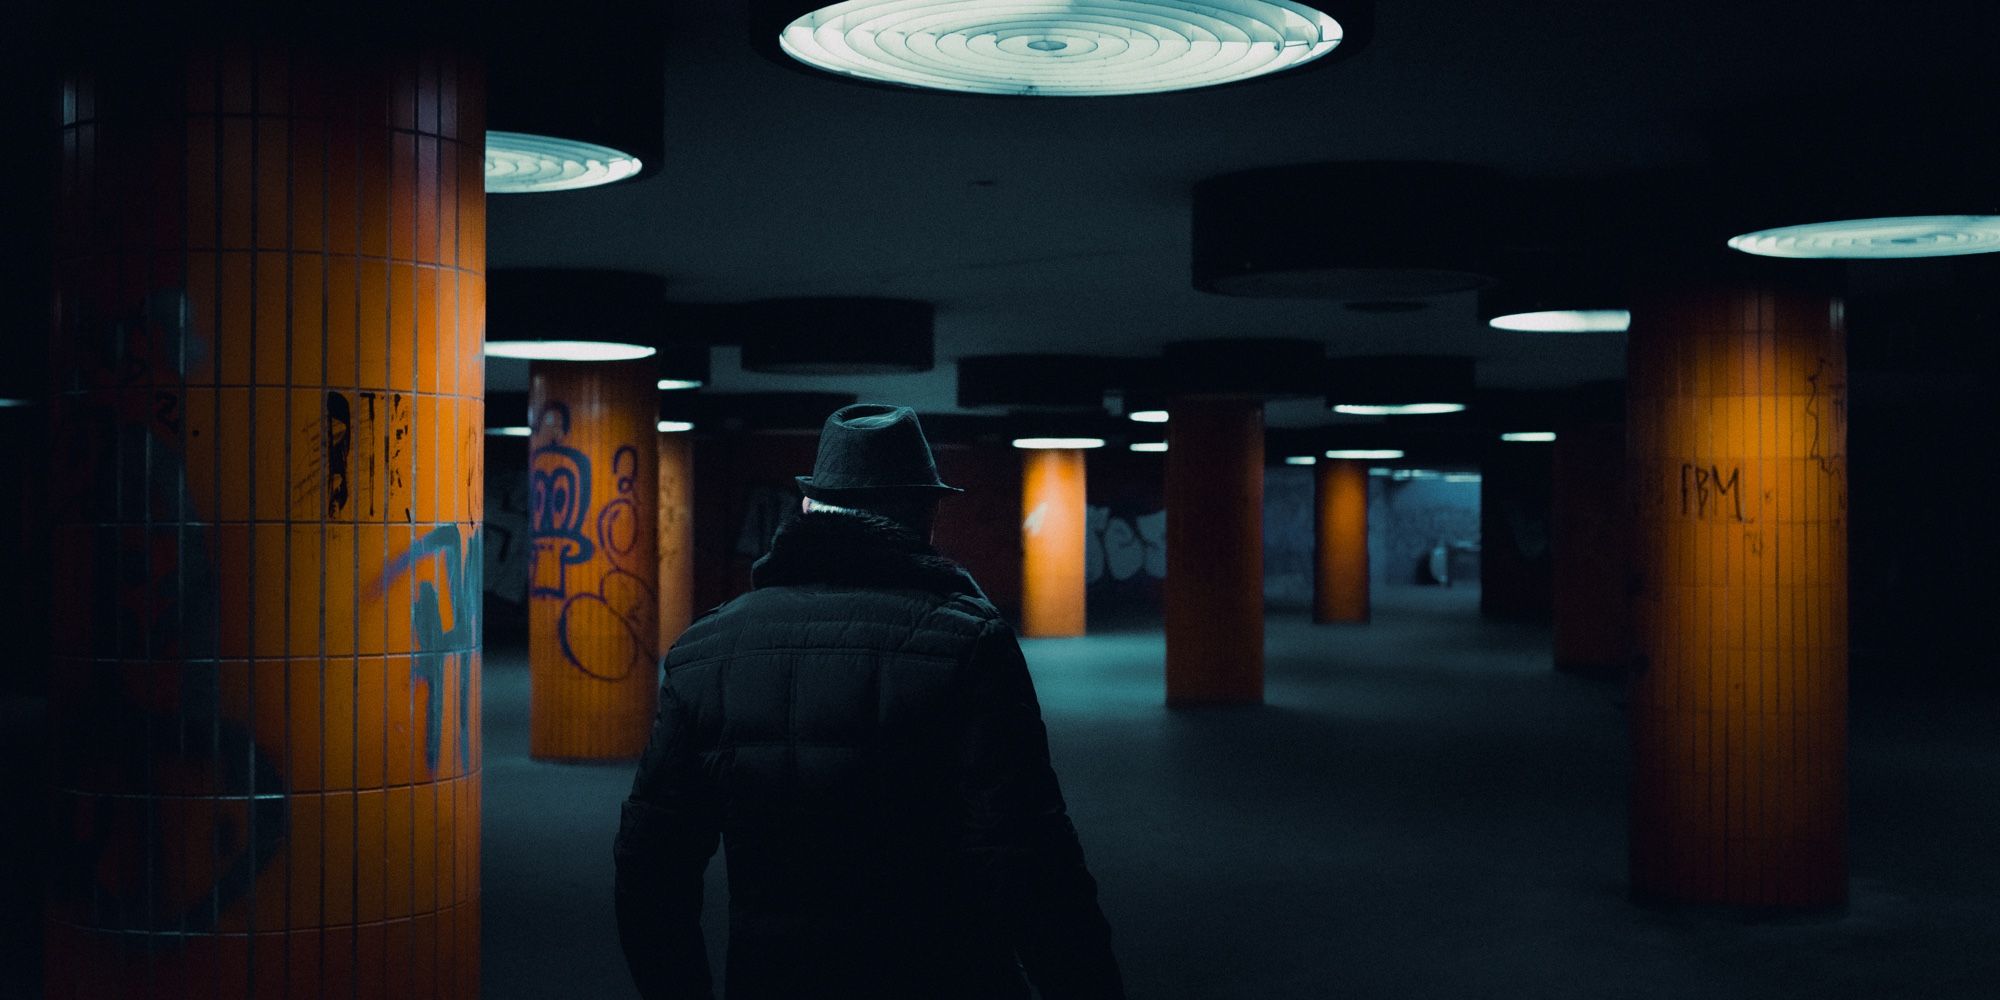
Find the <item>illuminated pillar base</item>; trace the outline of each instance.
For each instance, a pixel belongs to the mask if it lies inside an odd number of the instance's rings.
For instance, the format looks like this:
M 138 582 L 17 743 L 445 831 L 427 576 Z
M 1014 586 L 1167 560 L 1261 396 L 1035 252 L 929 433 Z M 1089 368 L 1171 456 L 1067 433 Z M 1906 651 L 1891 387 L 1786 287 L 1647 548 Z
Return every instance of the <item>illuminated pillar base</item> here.
M 611 760 L 637 758 L 649 738 L 657 700 L 658 612 L 658 498 L 657 387 L 652 360 L 621 362 L 536 362 L 530 370 L 530 581 L 529 586 L 530 754 L 538 760 Z
M 1022 512 L 1022 634 L 1029 637 L 1076 637 L 1086 633 L 1086 452 L 1076 449 L 1027 449 L 1023 451 Z
M 1636 630 L 1642 662 L 1631 695 L 1635 767 L 1630 835 L 1632 889 L 1640 899 L 1778 909 L 1838 908 L 1846 899 L 1847 600 L 1845 350 L 1839 304 L 1823 295 L 1726 285 L 1679 289 L 1634 304 L 1629 358 L 1628 437 L 1635 526 Z
M 1319 623 L 1367 623 L 1370 619 L 1370 591 L 1368 541 L 1368 478 L 1365 464 L 1348 460 L 1323 460 L 1316 466 L 1315 528 L 1314 622 Z
M 1262 509 L 1264 456 L 1262 403 L 1258 399 L 1190 397 L 1173 400 L 1166 467 L 1167 571 L 1165 580 L 1166 682 L 1168 705 L 1262 703 L 1264 662 Z

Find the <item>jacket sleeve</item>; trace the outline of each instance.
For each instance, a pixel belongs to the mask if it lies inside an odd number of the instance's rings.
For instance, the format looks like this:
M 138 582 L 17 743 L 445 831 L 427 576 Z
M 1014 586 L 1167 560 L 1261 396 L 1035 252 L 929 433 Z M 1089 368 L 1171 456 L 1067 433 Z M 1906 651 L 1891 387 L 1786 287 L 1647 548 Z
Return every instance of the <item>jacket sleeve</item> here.
M 615 845 L 615 904 L 620 940 L 634 983 L 645 1000 L 691 997 L 712 998 L 712 981 L 700 922 L 705 870 L 719 840 L 719 818 L 715 797 L 706 782 L 692 739 L 692 713 L 669 674 L 662 687 L 655 726 L 639 767 L 631 795 L 625 801 Z
M 1045 1000 L 1122 998 L 1121 978 L 1110 945 L 1110 930 L 1097 902 L 1095 881 L 1089 873 L 1053 769 L 1036 694 L 1012 628 L 997 620 L 981 631 L 966 669 L 967 726 L 960 743 L 959 770 L 962 811 L 960 859 L 967 886 L 991 932 L 1009 940 L 1029 977 Z

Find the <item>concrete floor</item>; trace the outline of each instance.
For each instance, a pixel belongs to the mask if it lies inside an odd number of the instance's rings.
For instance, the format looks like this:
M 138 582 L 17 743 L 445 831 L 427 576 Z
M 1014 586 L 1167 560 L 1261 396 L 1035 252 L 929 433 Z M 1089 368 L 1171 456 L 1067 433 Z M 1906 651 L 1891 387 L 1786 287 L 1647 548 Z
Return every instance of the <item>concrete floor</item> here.
M 1058 768 L 1100 890 L 1133 998 L 1430 997 L 1632 998 L 2000 997 L 2000 736 L 1992 701 L 1906 695 L 1856 698 L 1852 733 L 1852 905 L 1844 917 L 1756 924 L 1730 914 L 1649 911 L 1627 902 L 1624 873 L 1626 762 L 1619 686 L 1551 672 L 1546 630 L 1481 622 L 1475 589 L 1385 588 L 1372 626 L 1314 626 L 1297 617 L 1269 621 L 1265 707 L 1165 711 L 1158 632 L 1026 642 Z M 610 841 L 631 768 L 543 765 L 526 760 L 526 673 L 520 658 L 493 651 L 487 661 L 484 908 L 486 997 L 631 997 L 612 926 Z M 727 895 L 719 860 L 710 866 L 707 924 L 719 968 Z

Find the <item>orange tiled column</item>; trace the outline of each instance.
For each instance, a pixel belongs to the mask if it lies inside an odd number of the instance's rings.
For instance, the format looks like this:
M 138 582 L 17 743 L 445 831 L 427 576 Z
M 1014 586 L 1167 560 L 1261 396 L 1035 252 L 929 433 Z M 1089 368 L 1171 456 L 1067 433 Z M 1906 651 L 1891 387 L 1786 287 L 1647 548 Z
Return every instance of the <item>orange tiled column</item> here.
M 693 587 L 693 449 L 687 433 L 674 432 L 657 434 L 658 490 L 657 500 L 658 548 L 658 655 L 662 657 L 692 621 L 694 612 Z
M 1022 633 L 1030 637 L 1070 637 L 1084 635 L 1086 628 L 1086 452 L 1076 449 L 1028 449 L 1023 451 L 1022 512 Z
M 1370 618 L 1370 591 L 1368 541 L 1368 482 L 1365 464 L 1352 460 L 1321 460 L 1316 467 L 1315 529 L 1314 621 L 1318 623 L 1367 622 Z
M 1551 467 L 1551 549 L 1553 657 L 1556 668 L 1581 673 L 1616 673 L 1627 669 L 1632 656 L 1628 503 L 1627 499 L 1623 423 L 1595 423 L 1564 427 L 1553 445 Z
M 165 40 L 141 56 L 74 70 L 63 81 L 56 274 L 54 512 L 54 842 L 46 969 L 48 997 L 474 997 L 478 994 L 482 365 L 484 231 L 482 82 L 477 67 L 446 54 L 323 53 L 277 43 L 190 49 Z
M 1635 302 L 1629 359 L 1628 443 L 1634 495 L 1637 641 L 1644 660 L 1631 696 L 1635 760 L 1630 869 L 1635 893 L 1647 899 L 1782 908 L 1834 907 L 1845 902 L 1847 585 L 1844 337 L 1838 303 L 1822 295 L 1716 284 Z
M 658 450 L 656 374 L 651 360 L 597 363 L 537 362 L 530 372 L 530 509 L 529 656 L 531 680 L 530 753 L 538 759 L 609 760 L 636 758 L 648 740 L 656 708 L 658 635 Z
M 1164 583 L 1167 700 L 1170 705 L 1263 702 L 1263 413 L 1261 400 L 1238 398 L 1184 398 L 1173 401 L 1166 466 L 1167 572 Z

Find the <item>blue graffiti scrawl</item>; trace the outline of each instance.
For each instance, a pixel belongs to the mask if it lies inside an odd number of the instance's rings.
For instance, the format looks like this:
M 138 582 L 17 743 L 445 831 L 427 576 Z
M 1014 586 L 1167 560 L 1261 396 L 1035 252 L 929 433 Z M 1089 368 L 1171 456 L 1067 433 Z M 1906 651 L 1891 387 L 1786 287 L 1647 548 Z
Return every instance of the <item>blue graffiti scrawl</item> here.
M 612 461 L 617 496 L 605 504 L 595 519 L 596 549 L 610 562 L 594 591 L 584 591 L 568 596 L 558 617 L 556 632 L 559 645 L 567 661 L 580 672 L 599 680 L 617 681 L 651 665 L 658 597 L 647 575 L 650 560 L 641 557 L 640 544 L 655 528 L 641 516 L 636 500 L 636 478 L 640 464 L 636 446 L 622 445 L 614 453 Z M 572 634 L 591 637 L 587 643 L 572 643 Z
M 565 403 L 546 403 L 541 420 L 557 424 L 553 440 L 532 449 L 529 462 L 531 567 L 530 572 L 530 597 L 563 597 L 568 593 L 567 576 L 569 567 L 589 562 L 595 554 L 594 544 L 581 530 L 590 505 L 591 462 L 584 453 L 563 443 L 570 427 L 570 413 Z
M 386 568 L 377 589 L 378 593 L 399 576 L 414 573 L 430 559 L 442 573 L 418 581 L 412 607 L 412 633 L 419 650 L 413 659 L 413 680 L 426 684 L 427 704 L 425 739 L 425 762 L 431 773 L 437 769 L 441 748 L 445 670 L 455 668 L 458 676 L 457 743 L 461 771 L 470 771 L 471 670 L 478 649 L 482 608 L 482 537 L 477 528 L 466 534 L 455 523 L 435 527 Z M 436 582 L 443 579 L 447 592 L 441 595 Z

